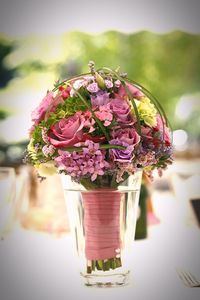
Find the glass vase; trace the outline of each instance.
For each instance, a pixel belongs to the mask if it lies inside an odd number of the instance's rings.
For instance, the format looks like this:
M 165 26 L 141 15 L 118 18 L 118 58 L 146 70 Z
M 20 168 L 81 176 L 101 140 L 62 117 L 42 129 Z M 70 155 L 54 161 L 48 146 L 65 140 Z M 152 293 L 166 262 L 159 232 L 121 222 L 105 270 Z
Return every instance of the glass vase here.
M 62 180 L 66 202 L 71 232 L 73 233 L 80 267 L 80 273 L 86 286 L 93 286 L 104 287 L 119 286 L 128 284 L 130 272 L 129 259 L 135 235 L 135 231 L 140 190 L 142 175 L 142 171 L 138 171 L 133 175 L 129 176 L 126 180 L 115 189 L 107 187 L 105 188 L 99 188 L 92 190 L 86 190 L 83 186 L 72 181 L 70 176 L 62 175 Z

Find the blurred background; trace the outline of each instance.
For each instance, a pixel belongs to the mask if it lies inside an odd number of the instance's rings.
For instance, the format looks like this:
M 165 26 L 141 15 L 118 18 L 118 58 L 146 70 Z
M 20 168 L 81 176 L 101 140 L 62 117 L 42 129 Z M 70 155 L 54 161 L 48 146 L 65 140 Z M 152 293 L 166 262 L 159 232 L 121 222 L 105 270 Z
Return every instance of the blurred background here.
M 97 67 L 108 66 L 115 69 L 120 65 L 121 71 L 128 72 L 128 77 L 138 82 L 152 92 L 159 100 L 167 114 L 173 130 L 175 163 L 164 176 L 161 180 L 155 174 L 155 182 L 150 186 L 151 195 L 157 195 L 155 191 L 172 191 L 176 197 L 188 199 L 195 198 L 200 198 L 198 186 L 199 179 L 200 137 L 200 34 L 198 22 L 198 3 L 190 4 L 186 1 L 175 0 L 173 7 L 166 6 L 165 1 L 153 1 L 151 5 L 142 0 L 139 4 L 134 1 L 126 1 L 122 4 L 115 1 L 96 3 L 95 8 L 92 1 L 69 3 L 60 0 L 50 5 L 47 1 L 16 1 L 8 0 L 1 3 L 0 31 L 0 166 L 15 168 L 18 182 L 16 203 L 17 209 L 16 215 L 24 227 L 59 233 L 66 232 L 68 228 L 62 191 L 59 180 L 57 180 L 58 187 L 53 189 L 51 184 L 56 180 L 51 178 L 40 184 L 31 168 L 23 165 L 22 160 L 24 151 L 28 141 L 28 130 L 31 126 L 30 113 L 41 100 L 48 89 L 52 89 L 55 80 L 62 79 L 87 71 L 89 59 L 95 61 Z M 194 195 L 187 194 L 183 196 L 180 192 L 190 180 L 194 187 L 186 189 Z

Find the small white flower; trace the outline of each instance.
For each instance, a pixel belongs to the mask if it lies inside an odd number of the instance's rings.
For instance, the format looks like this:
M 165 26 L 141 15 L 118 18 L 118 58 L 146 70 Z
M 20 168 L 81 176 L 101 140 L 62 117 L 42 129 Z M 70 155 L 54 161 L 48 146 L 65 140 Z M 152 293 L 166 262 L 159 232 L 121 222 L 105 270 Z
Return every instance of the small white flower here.
M 115 87 L 119 88 L 121 84 L 120 80 L 116 80 L 114 84 L 115 86 Z
M 92 93 L 94 93 L 98 92 L 99 89 L 97 83 L 95 82 L 93 83 L 92 83 L 87 86 L 87 90 Z
M 113 86 L 113 82 L 110 80 L 105 80 L 105 84 L 107 88 L 112 88 Z
M 84 78 L 87 82 L 94 81 L 94 76 L 88 76 L 90 75 L 84 77 Z
M 76 92 L 75 90 L 78 90 L 82 85 L 83 87 L 84 81 L 83 79 L 79 79 L 77 80 L 73 83 L 73 87 L 70 92 L 70 96 L 74 96 Z
M 121 249 L 120 251 L 120 248 L 118 248 L 114 251 L 117 253 L 120 253 Z

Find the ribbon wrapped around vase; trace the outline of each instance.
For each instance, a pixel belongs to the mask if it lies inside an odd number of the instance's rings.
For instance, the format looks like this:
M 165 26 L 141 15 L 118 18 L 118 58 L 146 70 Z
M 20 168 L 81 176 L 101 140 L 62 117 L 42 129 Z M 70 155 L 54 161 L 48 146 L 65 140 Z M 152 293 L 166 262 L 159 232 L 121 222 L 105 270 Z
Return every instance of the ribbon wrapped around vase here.
M 84 219 L 85 241 L 85 252 L 87 260 L 104 260 L 116 257 L 117 253 L 119 255 L 121 243 L 120 238 L 120 193 L 113 191 L 109 189 L 100 189 L 86 192 L 82 192 L 83 201 L 84 209 Z

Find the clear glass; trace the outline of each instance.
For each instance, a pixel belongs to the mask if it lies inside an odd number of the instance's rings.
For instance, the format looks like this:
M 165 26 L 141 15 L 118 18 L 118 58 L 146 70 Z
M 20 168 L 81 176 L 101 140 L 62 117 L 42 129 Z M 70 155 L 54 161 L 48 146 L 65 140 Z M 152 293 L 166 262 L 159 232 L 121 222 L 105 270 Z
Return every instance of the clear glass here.
M 138 206 L 141 183 L 142 175 L 142 171 L 138 171 L 135 175 L 130 176 L 126 181 L 119 185 L 117 189 L 101 188 L 93 190 L 87 190 L 82 186 L 76 183 L 72 182 L 69 176 L 62 176 L 62 179 L 71 231 L 74 235 L 77 253 L 79 258 L 80 268 L 80 273 L 84 280 L 84 284 L 88 286 L 107 287 L 124 285 L 128 284 L 130 271 L 128 263 L 132 244 L 134 240 Z
M 16 177 L 14 168 L 8 167 L 0 167 L 0 239 L 3 240 L 11 231 L 12 230 L 15 216 L 15 207 L 16 185 Z

